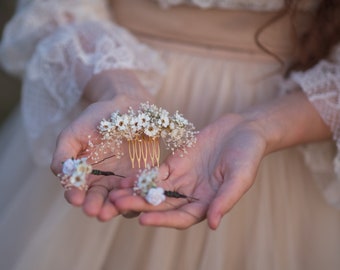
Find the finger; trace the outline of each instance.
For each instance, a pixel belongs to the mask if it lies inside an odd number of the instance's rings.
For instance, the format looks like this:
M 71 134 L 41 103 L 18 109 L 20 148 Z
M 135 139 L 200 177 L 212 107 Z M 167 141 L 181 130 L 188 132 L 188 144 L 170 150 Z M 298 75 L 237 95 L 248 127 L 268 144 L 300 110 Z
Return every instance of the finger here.
M 158 180 L 163 181 L 169 180 L 168 179 L 170 175 L 170 168 L 168 164 L 167 163 L 163 163 L 159 168 L 158 171 Z
M 112 203 L 107 199 L 106 199 L 98 215 L 98 219 L 103 222 L 108 221 L 115 217 L 115 216 L 119 215 L 119 213 L 118 211 Z
M 129 211 L 121 214 L 126 218 L 134 218 L 140 215 L 140 212 L 133 211 Z
M 139 212 L 152 211 L 156 211 L 167 210 L 172 208 L 176 208 L 186 202 L 186 200 L 182 200 L 174 199 L 178 200 L 173 203 L 164 202 L 156 206 L 150 204 L 142 197 L 138 195 L 133 195 L 133 191 L 130 189 L 126 189 L 128 190 L 123 190 L 115 191 L 110 194 L 110 199 L 120 212 L 125 212 L 132 211 Z
M 112 203 L 115 203 L 119 198 L 127 196 L 132 196 L 133 194 L 133 190 L 130 188 L 125 188 L 127 189 L 122 189 L 112 190 L 109 194 L 109 198 Z
M 175 210 L 171 210 L 160 212 L 149 212 L 141 214 L 139 220 L 142 225 L 150 226 L 154 226 L 169 227 L 179 229 L 185 229 L 201 221 L 205 218 L 205 214 L 207 209 L 206 205 L 199 203 L 190 203 L 182 206 Z
M 87 193 L 83 190 L 79 190 L 78 188 L 72 188 L 68 190 L 67 190 L 64 192 L 64 196 L 67 202 L 75 206 L 80 206 L 83 204 L 85 197 L 85 193 Z
M 207 215 L 209 227 L 216 230 L 223 216 L 232 209 L 232 208 L 242 196 L 249 188 L 242 179 L 235 179 L 233 180 L 225 181 L 220 187 L 208 210 Z
M 87 192 L 84 202 L 83 207 L 83 211 L 89 216 L 98 216 L 105 201 L 108 195 L 108 190 L 106 186 L 100 185 L 92 185 Z
M 73 131 L 66 130 L 62 131 L 58 137 L 56 147 L 51 164 L 51 168 L 52 172 L 56 175 L 62 171 L 62 163 L 66 160 L 72 157 L 77 157 L 78 153 L 81 151 L 82 147 L 78 140 L 75 137 L 72 132 Z
M 126 178 L 125 178 L 120 181 L 119 182 L 119 186 L 116 188 L 125 189 L 132 188 L 135 184 L 136 180 L 135 177 L 128 177 Z
M 133 211 L 137 212 L 148 211 L 162 210 L 164 209 L 164 205 L 163 204 L 157 205 L 159 206 L 154 206 L 146 202 L 144 198 L 140 196 L 128 195 L 124 196 L 120 196 L 118 199 L 114 200 L 114 204 L 120 212 L 124 212 Z

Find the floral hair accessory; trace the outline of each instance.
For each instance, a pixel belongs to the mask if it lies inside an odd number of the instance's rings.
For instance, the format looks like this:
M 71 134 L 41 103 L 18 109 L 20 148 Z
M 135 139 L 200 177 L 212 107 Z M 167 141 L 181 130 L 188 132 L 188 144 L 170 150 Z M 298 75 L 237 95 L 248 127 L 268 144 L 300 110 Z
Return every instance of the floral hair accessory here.
M 177 112 L 171 116 L 168 111 L 148 103 L 142 103 L 136 113 L 131 107 L 126 114 L 122 114 L 118 111 L 112 113 L 110 119 L 103 119 L 97 129 L 101 135 L 103 140 L 109 143 L 113 142 L 118 149 L 125 139 L 128 143 L 129 155 L 133 169 L 136 162 L 139 169 L 143 163 L 145 168 L 150 161 L 152 166 L 159 166 L 160 154 L 160 138 L 165 144 L 167 149 L 173 152 L 179 148 L 186 152 L 186 148 L 192 147 L 196 141 L 195 135 L 198 133 L 195 129 L 194 125 Z
M 151 204 L 156 206 L 160 204 L 165 201 L 166 197 L 179 198 L 183 198 L 193 200 L 197 200 L 197 199 L 180 193 L 175 191 L 171 191 L 165 190 L 161 187 L 158 187 L 156 182 L 158 174 L 158 169 L 159 168 L 155 167 L 151 169 L 147 168 L 140 172 L 137 179 L 135 183 L 134 190 L 135 194 L 144 197 L 147 202 Z
M 112 172 L 93 169 L 93 164 L 87 164 L 87 158 L 73 159 L 75 158 L 68 158 L 62 165 L 62 173 L 58 174 L 58 176 L 62 185 L 65 189 L 70 189 L 71 187 L 75 187 L 81 190 L 88 190 L 87 178 L 89 174 L 97 175 L 110 176 L 108 175 L 116 176 L 124 178 L 124 176 L 118 175 Z

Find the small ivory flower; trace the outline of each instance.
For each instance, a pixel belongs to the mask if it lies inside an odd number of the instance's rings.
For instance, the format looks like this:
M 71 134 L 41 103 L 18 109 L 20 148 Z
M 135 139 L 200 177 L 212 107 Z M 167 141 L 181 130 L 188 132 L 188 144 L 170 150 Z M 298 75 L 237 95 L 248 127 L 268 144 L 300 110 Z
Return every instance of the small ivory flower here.
M 149 189 L 149 190 L 145 197 L 146 201 L 151 204 L 155 206 L 156 206 L 165 201 L 166 197 L 164 193 L 164 189 L 160 187 L 155 187 L 157 188 L 153 188 Z
M 145 134 L 150 137 L 154 137 L 158 134 L 159 128 L 153 124 L 151 124 L 147 126 L 144 131 Z
M 125 115 L 121 116 L 118 116 L 116 120 L 116 126 L 118 129 L 119 130 L 123 131 L 127 129 L 129 125 L 130 120 L 128 116 L 129 115 Z
M 113 126 L 111 122 L 104 119 L 100 122 L 100 126 L 97 128 L 102 132 L 106 132 L 111 130 Z
M 92 171 L 92 167 L 91 165 L 87 163 L 87 158 L 84 158 L 78 159 L 71 158 L 66 160 L 63 164 L 62 172 L 59 176 L 61 180 L 62 185 L 67 189 L 71 187 L 76 187 L 80 189 L 87 189 L 87 185 L 86 181 L 87 175 L 89 175 Z
M 169 126 L 170 121 L 168 116 L 168 112 L 163 112 L 161 115 L 159 121 L 158 119 L 158 123 L 160 126 L 165 128 Z
M 84 160 L 82 160 L 77 164 L 76 169 L 77 173 L 86 175 L 91 173 L 92 169 L 92 166 L 86 163 L 86 159 Z
M 140 113 L 138 116 L 138 126 L 141 127 L 146 127 L 150 122 L 150 118 L 147 114 L 143 113 Z
M 157 187 L 156 182 L 156 181 L 158 174 L 158 168 L 155 167 L 152 169 L 147 168 L 140 172 L 140 173 L 135 184 L 134 190 L 138 192 L 141 196 L 145 197 L 148 193 L 150 189 Z
M 82 189 L 86 187 L 87 186 L 86 179 L 86 174 L 81 173 L 77 172 L 70 177 L 69 182 L 71 185 L 80 189 Z

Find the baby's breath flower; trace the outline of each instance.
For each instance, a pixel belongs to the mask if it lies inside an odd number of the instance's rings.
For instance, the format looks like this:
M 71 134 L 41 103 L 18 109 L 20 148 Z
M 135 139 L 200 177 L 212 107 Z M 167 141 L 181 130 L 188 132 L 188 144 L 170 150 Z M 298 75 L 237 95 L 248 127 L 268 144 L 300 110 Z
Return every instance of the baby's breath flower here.
M 120 115 L 119 111 L 114 112 L 112 113 L 110 118 L 111 122 L 116 123 L 118 116 L 120 116 Z
M 87 158 L 85 158 L 77 159 L 71 158 L 66 160 L 63 164 L 62 172 L 59 176 L 61 180 L 62 185 L 67 189 L 71 187 L 76 187 L 80 189 L 87 189 L 86 177 L 92 172 L 92 167 L 91 165 L 87 163 Z

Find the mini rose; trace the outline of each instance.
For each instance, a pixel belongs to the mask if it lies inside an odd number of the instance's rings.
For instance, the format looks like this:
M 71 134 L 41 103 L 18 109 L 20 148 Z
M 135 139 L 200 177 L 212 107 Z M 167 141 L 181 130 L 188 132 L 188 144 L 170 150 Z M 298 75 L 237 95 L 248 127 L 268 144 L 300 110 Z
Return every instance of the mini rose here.
M 70 158 L 71 159 L 67 159 L 63 164 L 62 170 L 63 174 L 71 176 L 75 170 L 76 169 L 76 165 L 74 159 Z
M 164 193 L 164 189 L 160 187 L 156 187 L 158 188 L 151 188 L 148 192 L 145 198 L 147 202 L 155 206 L 156 206 L 165 201 L 166 197 Z

